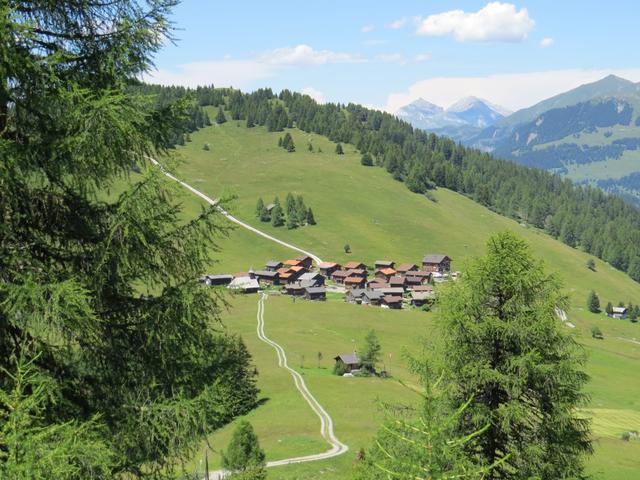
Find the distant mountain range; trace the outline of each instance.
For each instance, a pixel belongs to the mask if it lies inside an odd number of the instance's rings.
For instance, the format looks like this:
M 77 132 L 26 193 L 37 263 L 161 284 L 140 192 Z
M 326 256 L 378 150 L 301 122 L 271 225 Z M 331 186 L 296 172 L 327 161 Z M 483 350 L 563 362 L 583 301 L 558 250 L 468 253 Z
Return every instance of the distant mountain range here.
M 611 75 L 596 82 L 578 87 L 511 114 L 485 101 L 472 97 L 463 100 L 445 110 L 421 99 L 400 109 L 397 114 L 417 127 L 450 137 L 465 144 L 492 152 L 497 156 L 533 167 L 554 171 L 579 183 L 594 185 L 621 196 L 632 203 L 640 206 L 640 84 Z
M 465 97 L 446 109 L 420 98 L 402 108 L 397 112 L 397 116 L 409 122 L 416 127 L 435 132 L 442 135 L 446 135 L 458 140 L 470 138 L 511 113 L 507 110 L 476 97 Z

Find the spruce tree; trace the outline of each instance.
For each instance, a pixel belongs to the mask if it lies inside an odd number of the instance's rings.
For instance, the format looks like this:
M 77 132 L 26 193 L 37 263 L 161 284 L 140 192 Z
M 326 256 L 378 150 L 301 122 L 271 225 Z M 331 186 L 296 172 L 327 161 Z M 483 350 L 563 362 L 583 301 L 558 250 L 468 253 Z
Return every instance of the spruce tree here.
M 335 151 L 336 154 L 341 155 L 344 153 L 342 145 L 339 142 L 336 146 Z
M 487 479 L 532 479 L 582 478 L 584 455 L 591 452 L 588 421 L 575 413 L 588 399 L 581 389 L 589 378 L 582 370 L 585 359 L 574 339 L 564 332 L 556 315 L 556 308 L 566 308 L 566 298 L 560 292 L 560 280 L 546 272 L 541 262 L 535 260 L 525 242 L 511 233 L 501 233 L 490 238 L 487 244 L 487 254 L 470 262 L 462 279 L 449 285 L 441 291 L 439 299 L 439 326 L 443 337 L 444 373 L 443 381 L 451 387 L 451 404 L 455 408 L 470 400 L 467 409 L 457 422 L 457 430 L 463 434 L 471 434 L 484 426 L 490 425 L 468 445 L 467 454 L 483 465 L 492 465 L 508 454 L 508 460 L 487 473 Z
M 313 146 L 311 142 L 309 142 L 307 146 L 307 149 L 309 152 L 313 152 Z
M 276 205 L 272 210 L 271 215 L 271 220 L 272 226 L 277 227 L 284 225 L 284 217 L 281 206 L 280 205 Z
M 226 118 L 222 106 L 219 107 L 219 108 L 215 119 L 217 124 L 222 124 L 226 122 Z
M 253 117 L 250 113 L 247 117 L 246 123 L 246 127 L 249 128 L 253 128 L 255 125 Z
M 212 239 L 220 233 L 218 214 L 213 206 L 186 223 L 180 189 L 148 160 L 150 156 L 173 165 L 171 139 L 175 132 L 185 133 L 185 121 L 193 110 L 193 102 L 185 96 L 159 105 L 145 93 L 130 88 L 153 62 L 153 55 L 167 40 L 172 0 L 142 2 L 122 0 L 115 2 L 4 2 L 1 9 L 0 75 L 0 357 L 0 478 L 89 478 L 173 476 L 176 466 L 192 458 L 192 453 L 205 435 L 256 406 L 255 372 L 241 345 L 219 326 L 220 301 L 196 280 L 211 265 Z M 17 470 L 10 470 L 13 459 L 18 459 Z M 140 172 L 132 182 L 130 172 Z
M 265 210 L 265 205 L 263 200 L 260 196 L 259 198 L 256 205 L 255 212 L 256 217 L 260 218 L 262 215 L 264 208 Z
M 600 302 L 598 297 L 595 291 L 592 290 L 589 294 L 588 296 L 587 303 L 588 310 L 593 313 L 599 313 L 600 311 Z
M 278 147 L 283 147 L 283 138 L 281 137 L 279 137 L 278 142 Z
M 373 160 L 370 154 L 366 152 L 366 153 L 363 154 L 361 158 L 361 164 L 364 166 L 373 166 Z
M 295 215 L 296 221 L 298 225 L 304 225 L 306 222 L 307 213 L 307 209 L 304 203 L 304 199 L 301 195 L 297 195 L 295 202 Z
M 381 354 L 381 346 L 377 336 L 375 330 L 370 330 L 365 337 L 363 347 L 361 351 L 360 358 L 361 363 L 364 370 L 370 373 L 375 373 L 376 365 L 380 360 Z
M 611 316 L 613 313 L 613 307 L 612 302 L 608 302 L 605 308 L 605 311 L 608 316 Z
M 295 152 L 295 145 L 292 139 L 288 144 L 286 150 L 290 153 Z
M 314 217 L 314 215 L 311 208 L 309 208 L 307 212 L 306 219 L 306 220 L 307 225 L 316 225 L 316 221 Z
M 234 472 L 240 472 L 264 469 L 266 466 L 264 451 L 261 449 L 258 438 L 249 422 L 242 420 L 235 429 L 227 449 L 222 455 L 222 461 L 224 469 Z
M 285 208 L 287 219 L 291 218 L 293 221 L 297 221 L 297 211 L 295 198 L 290 191 L 286 196 L 285 203 Z

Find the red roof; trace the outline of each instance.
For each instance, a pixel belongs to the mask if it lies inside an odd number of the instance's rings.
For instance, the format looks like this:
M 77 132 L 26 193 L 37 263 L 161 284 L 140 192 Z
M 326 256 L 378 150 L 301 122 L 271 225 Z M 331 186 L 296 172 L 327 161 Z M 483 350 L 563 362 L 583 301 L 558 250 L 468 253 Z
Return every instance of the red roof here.
M 386 303 L 395 303 L 402 302 L 402 297 L 400 296 L 387 295 L 382 298 L 382 300 Z
M 395 270 L 392 268 L 383 268 L 377 271 L 387 276 L 391 276 L 396 274 L 396 270 Z
M 403 271 L 405 272 L 410 270 L 417 269 L 417 267 L 415 264 L 409 263 L 404 263 L 397 267 L 397 271 Z
M 285 265 L 294 266 L 299 266 L 302 262 L 298 260 L 290 259 L 284 262 Z
M 321 269 L 323 269 L 332 268 L 338 266 L 338 264 L 334 262 L 322 262 L 317 266 Z
M 305 270 L 306 269 L 302 266 L 291 266 L 289 270 L 297 273 L 298 272 Z

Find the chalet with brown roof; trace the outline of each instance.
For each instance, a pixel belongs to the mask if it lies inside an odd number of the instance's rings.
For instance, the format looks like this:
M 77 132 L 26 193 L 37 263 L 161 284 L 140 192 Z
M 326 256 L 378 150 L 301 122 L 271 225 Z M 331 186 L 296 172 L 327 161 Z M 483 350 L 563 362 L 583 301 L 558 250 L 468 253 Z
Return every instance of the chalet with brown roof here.
M 382 293 L 384 295 L 398 296 L 403 297 L 401 296 L 405 293 L 403 288 L 397 287 L 385 287 L 387 288 L 376 289 L 375 291 Z
M 406 286 L 409 287 L 421 285 L 428 282 L 428 277 L 415 276 L 411 275 L 407 275 L 404 277 L 406 282 Z
M 409 272 L 416 271 L 418 270 L 418 268 L 415 264 L 411 263 L 403 263 L 396 268 L 397 273 L 401 275 L 405 275 Z
M 336 271 L 332 274 L 331 279 L 336 283 L 340 284 L 344 284 L 345 279 L 349 277 L 350 275 L 350 271 L 348 270 L 340 270 Z
M 405 277 L 399 276 L 394 276 L 389 279 L 389 285 L 393 288 L 402 288 L 404 289 L 406 285 L 406 281 Z
M 356 353 L 355 352 L 352 354 L 341 354 L 335 357 L 334 358 L 335 362 L 340 364 L 344 364 L 346 366 L 346 370 L 350 372 L 357 370 L 359 370 L 362 366 L 361 362 Z
M 307 255 L 303 255 L 301 256 L 297 256 L 295 260 L 299 261 L 301 266 L 306 267 L 304 268 L 309 269 L 312 267 L 313 261 L 311 257 Z
M 347 288 L 364 288 L 366 284 L 366 279 L 361 277 L 353 276 L 352 276 L 345 278 L 344 283 Z
M 305 287 L 304 287 L 298 283 L 290 283 L 285 286 L 285 291 L 287 295 L 296 296 L 303 296 L 305 293 Z
M 321 262 L 318 266 L 320 273 L 324 275 L 325 277 L 330 278 L 335 271 L 339 270 L 341 266 L 338 264 L 334 262 Z
M 396 270 L 390 267 L 386 267 L 388 268 L 382 268 L 376 271 L 375 276 L 378 279 L 385 281 L 387 281 L 397 273 Z
M 392 309 L 402 309 L 402 296 L 390 295 L 384 295 L 380 300 L 380 305 Z
M 367 273 L 366 269 L 350 269 L 349 272 L 350 272 L 350 276 L 354 276 L 361 277 L 366 279 L 367 275 Z
M 360 269 L 365 270 L 367 268 L 365 264 L 360 262 L 351 261 L 351 262 L 346 263 L 343 268 L 343 269 L 348 270 Z
M 393 261 L 383 260 L 377 260 L 374 265 L 375 269 L 378 270 L 385 268 L 394 268 L 395 264 Z
M 378 279 L 377 279 L 370 282 L 368 282 L 368 288 L 372 290 L 378 290 L 386 288 L 390 288 L 389 282 L 385 282 Z
M 301 266 L 302 264 L 302 262 L 296 259 L 289 259 L 284 262 L 284 266 L 286 267 Z
M 410 289 L 414 292 L 427 292 L 433 294 L 434 290 L 432 286 L 430 285 L 420 285 L 418 286 L 414 286 Z
M 422 263 L 424 271 L 431 272 L 437 272 L 442 274 L 450 271 L 451 267 L 451 263 L 452 259 L 446 255 L 440 254 L 429 254 L 424 257 Z
M 233 278 L 247 277 L 252 279 L 255 278 L 255 273 L 251 270 L 247 272 L 239 272 L 233 273 Z

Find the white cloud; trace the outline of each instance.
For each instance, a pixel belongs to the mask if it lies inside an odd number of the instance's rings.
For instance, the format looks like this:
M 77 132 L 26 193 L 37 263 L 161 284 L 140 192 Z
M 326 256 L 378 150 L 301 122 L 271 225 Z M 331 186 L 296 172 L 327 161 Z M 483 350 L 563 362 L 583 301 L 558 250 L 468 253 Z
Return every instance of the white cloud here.
M 432 56 L 431 54 L 427 52 L 428 53 L 422 53 L 415 55 L 414 60 L 416 62 L 422 62 L 426 61 L 431 60 Z
M 386 44 L 387 42 L 386 40 L 378 39 L 369 39 L 364 41 L 361 43 L 365 46 L 376 46 Z
M 399 19 L 392 22 L 388 25 L 388 28 L 395 29 L 400 29 L 402 28 L 408 23 L 409 19 L 408 17 L 403 17 Z
M 513 111 L 530 106 L 538 102 L 586 83 L 594 82 L 610 74 L 614 74 L 632 81 L 640 82 L 640 69 L 614 69 L 610 70 L 600 69 L 572 69 L 512 74 L 499 74 L 481 77 L 439 77 L 422 80 L 410 86 L 407 91 L 388 95 L 385 111 L 395 112 L 403 106 L 421 97 L 436 104 L 446 107 L 463 97 L 472 95 L 483 98 Z
M 335 52 L 328 50 L 314 50 L 310 45 L 301 44 L 296 46 L 280 48 L 265 52 L 258 58 L 263 62 L 274 65 L 317 65 L 333 63 L 350 63 L 362 61 L 361 57 L 346 53 Z
M 540 47 L 545 48 L 546 48 L 550 47 L 554 45 L 555 41 L 553 38 L 549 37 L 544 37 L 540 42 Z
M 308 95 L 319 103 L 323 103 L 325 102 L 324 95 L 322 92 L 314 88 L 314 87 L 309 86 L 302 89 L 302 93 Z
M 143 81 L 168 85 L 178 85 L 194 87 L 200 85 L 213 84 L 217 86 L 233 86 L 239 88 L 250 86 L 252 82 L 270 77 L 275 73 L 275 68 L 271 65 L 251 60 L 221 60 L 223 61 L 196 62 L 180 65 L 173 69 L 160 69 L 149 72 L 143 76 Z
M 369 24 L 370 25 L 365 25 L 362 27 L 361 28 L 361 32 L 364 33 L 368 33 L 374 30 L 374 26 Z
M 530 17 L 526 8 L 522 8 L 518 11 L 514 5 L 509 3 L 491 2 L 477 12 L 467 12 L 458 9 L 432 15 L 420 20 L 416 31 L 418 35 L 437 37 L 452 36 L 459 42 L 478 42 L 497 41 L 516 42 L 523 41 L 534 27 L 535 23 Z

